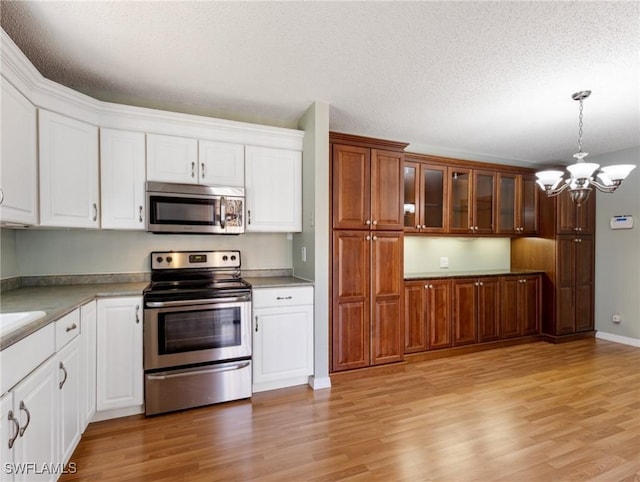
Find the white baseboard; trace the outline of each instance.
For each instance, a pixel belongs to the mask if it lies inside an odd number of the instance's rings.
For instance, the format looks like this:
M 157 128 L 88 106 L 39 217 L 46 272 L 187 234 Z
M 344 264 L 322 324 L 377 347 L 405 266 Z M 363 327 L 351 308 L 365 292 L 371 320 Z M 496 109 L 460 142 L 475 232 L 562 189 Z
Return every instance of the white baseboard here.
M 597 331 L 596 338 L 602 339 L 608 341 L 619 343 L 636 347 L 640 347 L 640 339 L 634 338 L 613 334 L 608 333 L 600 331 Z
M 331 388 L 331 382 L 330 377 L 320 377 L 310 376 L 308 382 L 309 386 L 315 390 L 322 389 Z

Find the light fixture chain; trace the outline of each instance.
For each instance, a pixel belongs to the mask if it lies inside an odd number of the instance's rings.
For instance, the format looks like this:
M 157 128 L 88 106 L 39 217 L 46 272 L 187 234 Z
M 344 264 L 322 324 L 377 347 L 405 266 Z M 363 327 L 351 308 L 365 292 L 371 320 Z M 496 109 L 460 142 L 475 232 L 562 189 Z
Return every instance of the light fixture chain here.
M 578 148 L 578 152 L 581 153 L 583 152 L 582 146 L 583 128 L 583 100 L 581 97 L 579 100 L 579 131 Z

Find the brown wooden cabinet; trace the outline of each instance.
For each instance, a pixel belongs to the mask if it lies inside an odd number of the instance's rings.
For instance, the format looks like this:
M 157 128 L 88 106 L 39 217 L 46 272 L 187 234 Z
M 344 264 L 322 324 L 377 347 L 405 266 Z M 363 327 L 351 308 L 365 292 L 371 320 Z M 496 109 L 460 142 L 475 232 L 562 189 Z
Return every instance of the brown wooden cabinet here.
M 497 179 L 497 200 L 496 233 L 508 235 L 535 235 L 538 231 L 538 202 L 539 194 L 534 175 L 499 172 Z
M 574 339 L 577 334 L 581 337 L 594 335 L 594 268 L 595 250 L 594 227 L 596 198 L 594 192 L 582 206 L 576 206 L 571 199 L 567 191 L 556 197 L 541 195 L 539 204 L 540 218 L 540 238 L 513 239 L 511 253 L 512 266 L 516 268 L 542 269 L 545 273 L 542 284 L 542 331 L 548 340 L 556 342 Z
M 541 280 L 540 275 L 527 275 L 525 276 L 506 276 L 501 278 L 501 304 L 502 308 L 501 321 L 501 338 L 508 338 L 540 334 L 541 304 Z
M 500 297 L 499 278 L 485 277 L 481 278 L 464 278 L 454 280 L 453 345 L 457 346 L 479 342 L 491 341 L 499 339 Z
M 401 361 L 404 355 L 403 282 L 403 179 L 404 149 L 407 144 L 330 132 L 331 152 L 331 204 L 332 222 L 331 255 L 332 259 L 331 274 L 331 371 L 339 371 Z
M 416 232 L 436 234 L 447 232 L 448 211 L 447 178 L 447 167 L 416 161 L 406 161 L 404 165 L 404 224 L 405 232 Z
M 431 280 L 405 282 L 405 336 L 404 351 L 406 354 L 451 347 L 452 345 L 452 281 L 447 279 L 435 279 Z
M 391 230 L 402 230 L 404 225 L 402 199 L 404 181 L 402 169 L 405 155 L 401 152 L 384 150 L 344 144 L 332 144 L 332 225 L 334 229 Z
M 580 206 L 576 205 L 571 199 L 567 190 L 557 197 L 556 210 L 557 208 L 556 227 L 556 234 L 560 235 L 565 234 L 574 234 L 581 235 L 594 234 L 595 226 L 595 192 L 591 193 L 588 199 Z
M 456 167 L 448 167 L 449 214 L 449 232 L 463 234 L 490 234 L 495 232 L 496 172 Z
M 403 349 L 402 262 L 402 233 L 385 232 L 345 231 L 340 230 L 333 233 L 332 301 L 332 370 L 337 371 L 393 362 L 402 360 Z

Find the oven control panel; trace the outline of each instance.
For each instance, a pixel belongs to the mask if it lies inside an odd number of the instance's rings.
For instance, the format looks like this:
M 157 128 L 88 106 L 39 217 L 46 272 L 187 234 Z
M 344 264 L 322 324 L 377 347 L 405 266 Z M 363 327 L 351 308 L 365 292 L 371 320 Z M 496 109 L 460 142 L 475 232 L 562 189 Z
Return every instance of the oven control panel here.
M 211 268 L 240 268 L 241 262 L 240 251 L 232 250 L 227 251 L 211 251 L 151 252 L 151 270 L 166 269 Z

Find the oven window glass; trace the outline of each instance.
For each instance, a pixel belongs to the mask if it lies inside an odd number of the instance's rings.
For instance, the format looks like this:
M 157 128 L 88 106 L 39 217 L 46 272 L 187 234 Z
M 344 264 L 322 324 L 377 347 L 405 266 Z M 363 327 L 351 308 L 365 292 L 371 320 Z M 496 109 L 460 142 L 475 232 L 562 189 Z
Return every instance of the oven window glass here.
M 158 324 L 159 333 L 158 340 L 158 350 L 160 355 L 236 346 L 241 346 L 241 307 L 227 307 L 229 308 L 211 309 L 206 310 L 164 313 L 159 313 Z
M 220 199 L 202 199 L 156 196 L 151 196 L 150 200 L 151 210 L 151 223 L 156 224 L 202 225 L 218 225 L 220 209 L 218 205 Z

